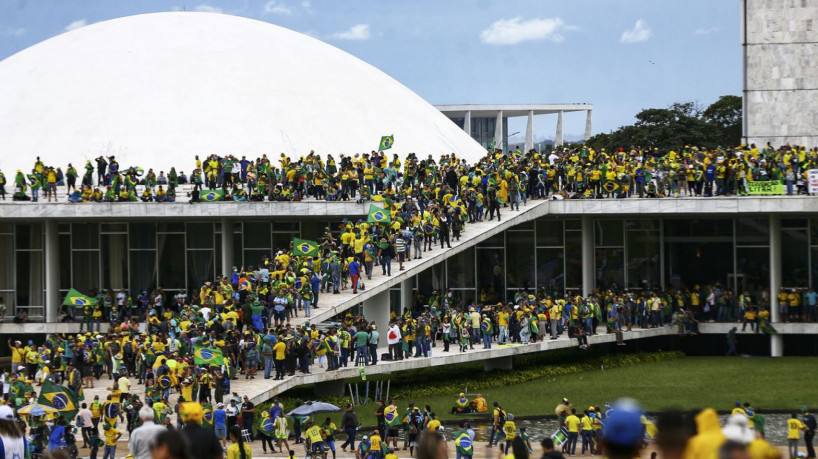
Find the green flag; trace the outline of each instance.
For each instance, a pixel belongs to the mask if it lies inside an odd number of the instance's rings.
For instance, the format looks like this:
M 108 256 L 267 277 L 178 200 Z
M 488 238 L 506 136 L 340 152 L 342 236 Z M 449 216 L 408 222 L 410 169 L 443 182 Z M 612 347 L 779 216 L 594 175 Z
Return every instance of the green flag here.
M 74 391 L 66 387 L 58 385 L 47 379 L 42 385 L 38 402 L 44 405 L 50 406 L 56 409 L 69 421 L 73 419 L 78 411 L 78 396 Z
M 65 306 L 71 306 L 82 307 L 88 305 L 92 306 L 97 304 L 97 300 L 94 298 L 83 294 L 76 290 L 71 288 L 66 295 L 62 304 Z
M 224 191 L 220 189 L 214 190 L 204 191 L 200 193 L 200 197 L 201 201 L 206 202 L 214 202 L 221 201 L 224 195 Z
M 369 223 L 385 223 L 387 224 L 391 222 L 391 218 L 389 213 L 385 210 L 377 207 L 373 205 L 370 205 L 367 221 Z
M 387 150 L 391 148 L 394 142 L 394 138 L 393 134 L 388 136 L 382 136 L 379 147 L 379 151 Z
M 294 238 L 293 241 L 293 254 L 296 256 L 305 256 L 312 257 L 319 256 L 319 246 L 317 242 L 309 240 Z

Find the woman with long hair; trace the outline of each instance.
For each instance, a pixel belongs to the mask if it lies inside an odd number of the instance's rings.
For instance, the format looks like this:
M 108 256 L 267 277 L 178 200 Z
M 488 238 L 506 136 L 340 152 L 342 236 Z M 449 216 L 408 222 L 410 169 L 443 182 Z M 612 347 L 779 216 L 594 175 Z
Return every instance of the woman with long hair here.
M 0 405 L 0 450 L 5 451 L 7 457 L 25 457 L 25 453 L 27 446 L 24 434 L 16 420 L 12 408 L 6 405 Z
M 227 450 L 227 459 L 252 459 L 252 451 L 249 445 L 245 443 L 239 426 L 235 425 L 231 427 L 229 436 L 232 443 Z

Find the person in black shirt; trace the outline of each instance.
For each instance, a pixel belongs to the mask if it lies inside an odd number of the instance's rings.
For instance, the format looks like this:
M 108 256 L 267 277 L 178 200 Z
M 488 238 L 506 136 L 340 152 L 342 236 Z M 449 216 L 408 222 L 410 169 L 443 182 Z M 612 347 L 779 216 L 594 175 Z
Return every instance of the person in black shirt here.
M 185 420 L 185 427 L 181 430 L 182 434 L 186 437 L 190 446 L 191 456 L 198 459 L 224 459 L 224 451 L 213 429 L 205 428 L 199 424 L 203 416 L 203 409 L 201 405 L 197 403 L 185 403 L 181 414 Z
M 254 420 L 254 411 L 255 405 L 250 401 L 249 397 L 245 395 L 243 398 L 243 402 L 241 406 L 242 419 L 242 423 L 244 428 L 249 430 L 250 434 L 251 441 L 254 440 L 253 430 Z

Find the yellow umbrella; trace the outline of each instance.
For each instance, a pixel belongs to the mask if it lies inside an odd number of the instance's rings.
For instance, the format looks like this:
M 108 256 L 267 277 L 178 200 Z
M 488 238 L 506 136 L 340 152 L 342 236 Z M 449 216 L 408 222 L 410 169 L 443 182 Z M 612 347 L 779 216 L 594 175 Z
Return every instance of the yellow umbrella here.
M 59 411 L 52 407 L 41 404 L 36 402 L 21 408 L 18 410 L 18 414 L 23 415 L 44 416 L 42 415 L 56 413 Z

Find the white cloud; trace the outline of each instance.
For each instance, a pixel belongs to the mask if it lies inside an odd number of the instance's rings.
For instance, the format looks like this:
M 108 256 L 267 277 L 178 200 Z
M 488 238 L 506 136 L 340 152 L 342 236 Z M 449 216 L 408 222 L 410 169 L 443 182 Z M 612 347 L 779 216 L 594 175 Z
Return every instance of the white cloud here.
M 511 45 L 526 41 L 539 40 L 550 40 L 559 43 L 565 39 L 561 32 L 575 30 L 576 26 L 566 25 L 561 18 L 537 18 L 525 20 L 520 16 L 509 19 L 503 19 L 496 21 L 480 33 L 480 39 L 482 43 L 497 45 Z
M 263 10 L 265 14 L 292 15 L 292 8 L 279 1 L 273 0 L 269 0 L 264 6 Z
M 633 28 L 624 31 L 620 40 L 623 43 L 633 43 L 646 41 L 653 36 L 653 32 L 645 21 L 639 18 L 636 22 Z
M 219 7 L 209 5 L 205 4 L 202 4 L 195 7 L 194 11 L 200 12 L 217 13 L 223 13 L 223 9 Z
M 334 34 L 330 35 L 330 38 L 338 39 L 343 40 L 355 40 L 359 41 L 368 40 L 370 36 L 369 24 L 358 24 L 353 26 L 348 30 Z
M 693 33 L 696 35 L 708 35 L 713 33 L 717 33 L 720 29 L 717 27 L 712 27 L 708 28 L 702 28 L 698 29 Z
M 311 6 L 311 2 L 308 0 L 303 0 L 301 3 L 302 8 L 307 9 L 309 9 Z
M 6 27 L 3 33 L 7 36 L 15 37 L 19 37 L 25 34 L 26 33 L 26 29 L 21 27 L 17 28 L 10 27 Z
M 78 29 L 87 25 L 87 20 L 85 19 L 79 19 L 81 20 L 76 20 L 67 25 L 64 29 L 67 33 L 68 32 Z

